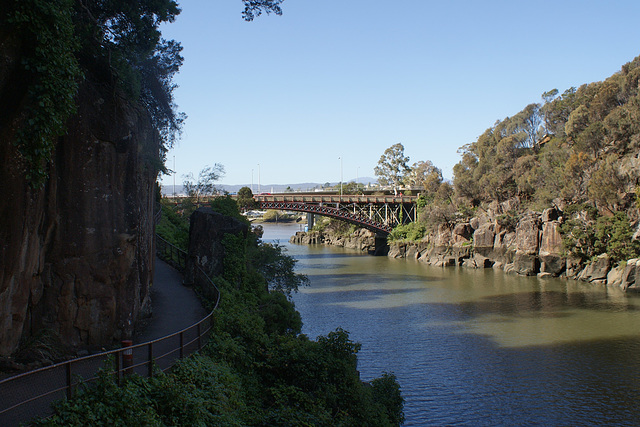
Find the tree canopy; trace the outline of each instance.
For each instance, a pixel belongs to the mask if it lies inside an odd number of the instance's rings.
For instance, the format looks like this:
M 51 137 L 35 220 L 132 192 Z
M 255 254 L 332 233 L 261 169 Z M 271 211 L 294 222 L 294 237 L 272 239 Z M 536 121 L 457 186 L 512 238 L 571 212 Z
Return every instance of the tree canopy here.
M 274 13 L 277 15 L 282 15 L 282 10 L 280 6 L 284 0 L 243 0 L 245 8 L 243 12 L 243 18 L 247 21 L 251 21 L 255 18 L 261 15 L 263 11 L 268 14 L 269 13 Z
M 443 180 L 442 171 L 438 168 L 429 160 L 425 161 L 418 161 L 411 166 L 405 178 L 405 184 L 417 187 L 422 187 L 427 193 L 436 193 Z
M 379 159 L 378 164 L 374 169 L 374 171 L 381 185 L 391 185 L 395 193 L 409 170 L 408 163 L 410 158 L 404 155 L 404 147 L 401 143 L 397 143 L 386 149 Z
M 561 94 L 555 89 L 542 93 L 542 103 L 529 105 L 512 117 L 505 118 L 486 130 L 476 141 L 461 148 L 462 159 L 454 168 L 454 181 L 457 195 L 475 203 L 496 200 L 500 201 L 516 196 L 539 205 L 547 205 L 556 197 L 573 204 L 590 199 L 601 209 L 613 212 L 625 205 L 626 195 L 634 191 L 640 173 L 628 159 L 640 150 L 640 98 L 638 92 L 638 82 L 640 78 L 640 58 L 635 59 L 622 67 L 621 71 L 603 81 L 570 88 Z
M 237 195 L 237 201 L 238 207 L 242 210 L 246 210 L 255 208 L 256 202 L 253 196 L 252 190 L 246 186 L 239 189 Z
M 162 139 L 164 148 L 171 146 L 179 134 L 184 118 L 173 102 L 173 77 L 182 63 L 180 43 L 162 39 L 159 27 L 162 23 L 173 21 L 180 11 L 174 0 L 109 0 L 92 2 L 88 1 L 9 0 L 0 13 L 0 22 L 3 37 L 16 37 L 19 41 L 23 83 L 26 89 L 26 98 L 19 111 L 11 112 L 20 118 L 16 142 L 23 161 L 26 175 L 33 185 L 41 185 L 46 176 L 46 165 L 51 155 L 55 139 L 66 131 L 65 124 L 76 108 L 76 94 L 79 83 L 83 77 L 104 82 L 115 82 L 134 101 L 145 107 Z

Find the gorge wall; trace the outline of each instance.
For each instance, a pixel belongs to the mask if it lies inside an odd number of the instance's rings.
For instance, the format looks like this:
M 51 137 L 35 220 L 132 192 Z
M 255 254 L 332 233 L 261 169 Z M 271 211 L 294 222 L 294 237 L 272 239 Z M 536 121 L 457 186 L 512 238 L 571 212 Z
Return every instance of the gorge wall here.
M 0 357 L 12 354 L 23 340 L 45 331 L 52 331 L 62 345 L 72 348 L 98 348 L 131 336 L 136 319 L 149 309 L 149 288 L 153 279 L 154 245 L 154 192 L 158 166 L 159 140 L 147 114 L 127 102 L 110 83 L 87 76 L 79 88 L 77 113 L 69 120 L 66 135 L 58 139 L 49 166 L 49 176 L 43 188 L 32 189 L 25 178 L 24 168 L 14 142 L 23 94 L 17 88 L 20 82 L 17 73 L 19 57 L 1 49 L 2 65 L 0 69 L 0 93 L 3 104 L 0 123 L 0 242 Z

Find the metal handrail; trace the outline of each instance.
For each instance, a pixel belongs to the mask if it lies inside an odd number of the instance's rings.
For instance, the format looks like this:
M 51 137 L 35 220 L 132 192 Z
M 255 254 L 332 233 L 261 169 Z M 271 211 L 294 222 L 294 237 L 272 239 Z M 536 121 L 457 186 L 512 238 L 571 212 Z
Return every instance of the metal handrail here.
M 133 372 L 148 377 L 153 376 L 154 366 L 158 366 L 164 372 L 172 367 L 178 358 L 182 358 L 202 348 L 212 328 L 212 318 L 220 300 L 220 292 L 214 282 L 200 267 L 195 265 L 204 278 L 207 286 L 211 286 L 216 294 L 216 300 L 211 312 L 200 321 L 175 333 L 143 343 L 73 359 L 19 374 L 0 380 L 0 425 L 16 425 L 29 420 L 36 416 L 49 416 L 52 412 L 50 404 L 57 400 L 72 397 L 75 389 L 82 384 L 94 382 L 97 378 L 96 373 L 109 359 L 113 357 L 113 374 L 119 384 L 123 376 Z M 186 265 L 186 253 L 160 237 L 156 236 L 162 246 L 171 248 L 169 253 L 185 260 L 182 265 Z M 171 355 L 179 351 L 177 359 L 165 360 Z M 179 337 L 178 345 L 171 342 Z M 154 355 L 154 348 L 162 353 Z
M 185 251 L 177 247 L 158 235 L 156 235 L 156 251 L 157 255 L 183 273 L 186 267 L 186 261 L 189 255 Z

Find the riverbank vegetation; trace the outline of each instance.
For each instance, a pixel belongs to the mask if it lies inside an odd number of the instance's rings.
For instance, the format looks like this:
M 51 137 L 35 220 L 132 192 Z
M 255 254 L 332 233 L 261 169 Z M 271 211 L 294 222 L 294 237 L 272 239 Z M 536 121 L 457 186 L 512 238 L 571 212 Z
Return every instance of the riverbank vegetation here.
M 347 332 L 340 329 L 312 340 L 301 333 L 302 321 L 290 298 L 291 294 L 307 283 L 307 277 L 294 273 L 295 261 L 281 246 L 261 242 L 259 231 L 249 233 L 246 239 L 226 234 L 223 243 L 225 247 L 224 273 L 214 279 L 222 295 L 209 342 L 201 353 L 183 360 L 168 374 L 159 372 L 152 378 L 129 377 L 122 387 L 116 386 L 112 375 L 105 371 L 96 385 L 84 388 L 72 399 L 60 402 L 53 417 L 39 421 L 39 425 L 119 424 L 124 425 L 154 425 L 285 426 L 300 425 L 329 426 L 389 426 L 400 425 L 403 420 L 403 403 L 398 382 L 391 373 L 367 383 L 361 381 L 357 369 L 357 354 L 361 346 L 350 340 Z M 182 236 L 189 217 L 189 209 L 165 203 L 163 207 L 163 221 L 157 230 L 166 239 L 185 248 Z M 212 209 L 244 221 L 231 197 L 221 197 L 212 204 Z

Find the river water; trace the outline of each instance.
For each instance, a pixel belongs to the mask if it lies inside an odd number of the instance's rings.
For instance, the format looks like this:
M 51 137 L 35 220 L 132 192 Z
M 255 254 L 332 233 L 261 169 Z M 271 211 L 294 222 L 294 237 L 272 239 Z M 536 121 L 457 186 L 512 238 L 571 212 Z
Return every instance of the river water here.
M 349 332 L 351 339 L 362 344 L 358 366 L 363 380 L 369 380 L 390 371 L 397 376 L 405 401 L 405 426 L 444 425 L 575 426 L 640 425 L 640 296 L 626 294 L 620 291 L 573 281 L 512 276 L 499 271 L 430 267 L 412 260 L 375 257 L 333 247 L 293 245 L 287 241 L 301 227 L 286 225 L 266 225 L 263 241 L 278 241 L 298 260 L 297 271 L 309 276 L 311 283 L 293 297 L 304 323 L 303 332 L 313 338 L 341 327 Z

